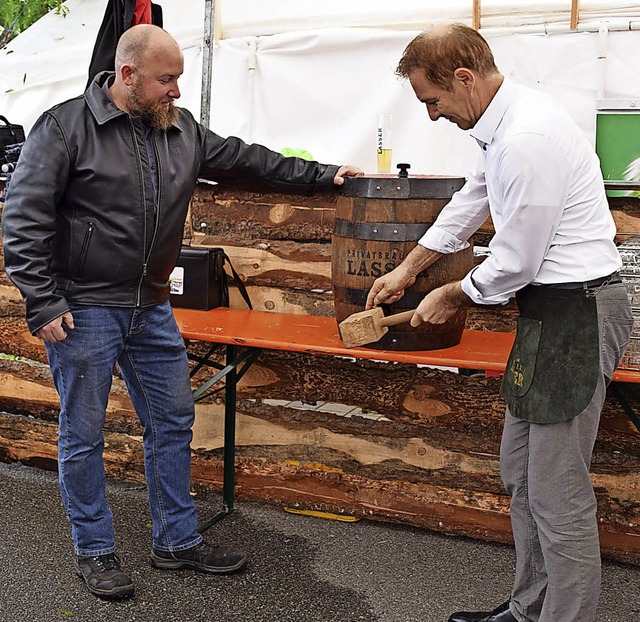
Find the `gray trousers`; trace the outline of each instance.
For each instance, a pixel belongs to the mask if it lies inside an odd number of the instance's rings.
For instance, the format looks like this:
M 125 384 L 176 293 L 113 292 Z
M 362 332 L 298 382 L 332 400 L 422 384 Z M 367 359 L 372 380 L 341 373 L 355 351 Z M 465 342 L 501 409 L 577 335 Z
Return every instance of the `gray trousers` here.
M 579 415 L 566 422 L 545 425 L 533 424 L 514 418 L 507 410 L 501 446 L 500 461 L 502 479 L 511 498 L 511 519 L 516 551 L 516 572 L 510 607 L 512 613 L 519 622 L 590 622 L 594 620 L 600 594 L 600 555 L 595 496 L 589 474 L 590 464 L 607 386 L 629 341 L 633 320 L 626 290 L 623 284 L 605 286 L 596 295 L 600 349 L 600 376 L 592 401 Z

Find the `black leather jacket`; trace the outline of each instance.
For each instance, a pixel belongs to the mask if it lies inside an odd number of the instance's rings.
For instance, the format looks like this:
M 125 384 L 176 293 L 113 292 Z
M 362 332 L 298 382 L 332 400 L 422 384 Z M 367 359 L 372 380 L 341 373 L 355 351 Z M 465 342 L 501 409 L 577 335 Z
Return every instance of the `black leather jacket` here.
M 181 108 L 179 120 L 168 131 L 154 131 L 152 138 L 158 169 L 158 194 L 154 202 L 153 180 L 145 142 L 146 127 L 139 120 L 120 111 L 101 88 L 111 74 L 106 72 L 97 76 L 84 95 L 56 106 L 43 114 L 30 132 L 13 176 L 3 211 L 3 237 L 6 272 L 25 298 L 28 325 L 32 333 L 69 310 L 69 304 L 129 307 L 150 306 L 166 300 L 169 295 L 168 279 L 179 255 L 187 209 L 198 177 L 216 180 L 232 178 L 257 178 L 273 184 L 309 189 L 312 185 L 331 185 L 338 167 L 282 156 L 260 145 L 248 145 L 236 137 L 223 139 L 195 121 L 189 112 Z

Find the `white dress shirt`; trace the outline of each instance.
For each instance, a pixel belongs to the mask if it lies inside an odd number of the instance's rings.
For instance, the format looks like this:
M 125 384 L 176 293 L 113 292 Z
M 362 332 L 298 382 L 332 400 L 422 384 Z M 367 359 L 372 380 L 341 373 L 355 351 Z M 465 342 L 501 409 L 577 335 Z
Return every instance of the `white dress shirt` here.
M 491 102 L 470 133 L 482 149 L 478 166 L 461 190 L 457 192 L 419 242 L 424 247 L 443 253 L 455 252 L 468 246 L 468 240 L 490 214 L 496 232 L 489 245 L 491 254 L 462 280 L 462 289 L 474 302 L 482 304 L 506 303 L 515 292 L 528 284 L 547 284 L 593 280 L 619 270 L 622 263 L 613 240 L 616 230 L 608 205 L 598 158 L 581 130 L 555 100 L 541 92 L 518 85 L 505 79 Z

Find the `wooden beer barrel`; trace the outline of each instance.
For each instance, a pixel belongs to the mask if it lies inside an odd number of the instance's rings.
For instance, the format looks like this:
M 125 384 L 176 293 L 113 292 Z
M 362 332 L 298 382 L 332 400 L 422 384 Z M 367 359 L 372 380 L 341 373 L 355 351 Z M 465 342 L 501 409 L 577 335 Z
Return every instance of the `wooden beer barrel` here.
M 332 238 L 332 280 L 335 311 L 338 323 L 352 314 L 363 310 L 368 292 L 376 278 L 391 271 L 402 261 L 433 222 L 454 193 L 463 186 L 464 178 L 422 176 L 408 177 L 378 176 L 345 179 L 336 208 L 334 231 Z M 462 310 L 443 325 L 423 325 L 413 329 L 408 322 L 388 329 L 388 333 L 369 347 L 391 350 L 424 350 L 450 347 L 460 342 L 466 319 L 466 310 Z M 442 257 L 419 275 L 414 285 L 406 290 L 404 297 L 398 302 L 383 306 L 386 315 L 416 308 L 427 293 L 440 286 L 464 277 L 473 266 L 473 251 L 471 246 L 463 251 Z

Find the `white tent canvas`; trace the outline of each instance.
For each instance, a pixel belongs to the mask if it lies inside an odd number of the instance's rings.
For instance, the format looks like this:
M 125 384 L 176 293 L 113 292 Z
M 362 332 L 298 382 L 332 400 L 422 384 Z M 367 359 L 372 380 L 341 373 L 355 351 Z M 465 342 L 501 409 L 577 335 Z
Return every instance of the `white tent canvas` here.
M 395 0 L 326 0 L 321 4 L 292 0 L 216 0 L 219 13 L 218 41 L 215 47 L 210 127 L 221 135 L 233 135 L 280 150 L 286 147 L 306 149 L 319 161 L 357 164 L 369 173 L 376 172 L 376 116 L 382 112 L 393 113 L 392 168 L 399 162 L 409 162 L 413 174 L 465 175 L 473 164 L 477 150 L 473 140 L 448 122 L 430 123 L 423 106 L 416 100 L 409 85 L 395 76 L 394 70 L 406 44 L 422 29 L 444 20 L 471 23 L 472 0 Z M 482 1 L 482 31 L 493 48 L 499 68 L 512 79 L 550 92 L 569 110 L 591 141 L 595 139 L 595 118 L 599 98 L 616 98 L 640 105 L 640 6 L 634 2 L 582 1 L 578 31 L 569 31 L 570 4 L 567 0 L 542 2 Z M 0 114 L 28 129 L 46 108 L 83 91 L 90 57 L 106 4 L 105 0 L 68 0 L 66 17 L 49 13 L 0 52 Z M 182 94 L 179 104 L 200 115 L 205 0 L 158 0 L 164 11 L 164 27 L 177 38 L 185 54 L 185 72 L 180 83 Z

